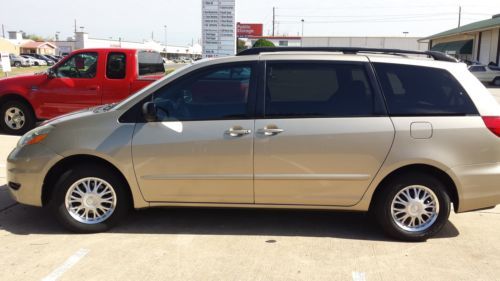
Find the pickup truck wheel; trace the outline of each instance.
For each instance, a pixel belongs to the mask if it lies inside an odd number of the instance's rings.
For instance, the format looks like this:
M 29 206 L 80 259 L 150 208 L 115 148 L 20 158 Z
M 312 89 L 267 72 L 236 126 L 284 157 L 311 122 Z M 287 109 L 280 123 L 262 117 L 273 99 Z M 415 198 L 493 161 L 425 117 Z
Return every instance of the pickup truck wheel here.
M 70 231 L 80 233 L 93 233 L 105 231 L 109 229 L 125 217 L 131 205 L 126 189 L 126 183 L 112 170 L 105 166 L 95 165 L 80 165 L 69 169 L 68 171 L 64 173 L 56 184 L 49 203 L 49 207 L 60 223 Z
M 374 207 L 372 210 L 379 224 L 388 235 L 397 239 L 407 241 L 424 241 L 438 233 L 443 227 L 447 223 L 450 211 L 450 199 L 445 187 L 439 180 L 429 174 L 421 173 L 407 173 L 386 182 L 382 188 L 381 193 L 377 195 Z
M 0 107 L 1 118 L 0 122 L 0 126 L 5 133 L 16 135 L 21 135 L 34 128 L 36 124 L 35 120 L 35 116 L 30 106 L 24 102 L 19 100 L 10 100 L 3 103 Z

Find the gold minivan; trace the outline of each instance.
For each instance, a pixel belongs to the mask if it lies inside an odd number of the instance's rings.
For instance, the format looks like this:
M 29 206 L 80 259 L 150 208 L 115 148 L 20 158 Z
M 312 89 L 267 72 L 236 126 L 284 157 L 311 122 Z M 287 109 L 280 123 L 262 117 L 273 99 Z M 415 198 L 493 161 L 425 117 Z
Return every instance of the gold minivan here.
M 201 61 L 181 69 L 154 83 L 120 103 L 92 108 L 53 119 L 24 135 L 8 157 L 7 176 L 10 193 L 21 204 L 48 207 L 64 226 L 75 232 L 104 232 L 124 217 L 130 208 L 173 206 L 325 209 L 332 210 L 370 211 L 386 233 L 400 240 L 419 241 L 434 236 L 446 224 L 452 205 L 457 213 L 492 207 L 500 202 L 500 107 L 481 83 L 461 64 L 441 53 L 375 49 L 331 48 L 258 48 L 248 50 L 235 56 Z

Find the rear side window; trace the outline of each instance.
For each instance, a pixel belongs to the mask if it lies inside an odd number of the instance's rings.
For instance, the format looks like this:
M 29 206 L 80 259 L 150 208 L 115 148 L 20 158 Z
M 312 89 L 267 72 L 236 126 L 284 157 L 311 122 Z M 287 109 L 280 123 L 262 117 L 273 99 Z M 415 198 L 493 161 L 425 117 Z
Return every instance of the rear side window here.
M 385 96 L 389 113 L 394 116 L 406 116 L 425 115 L 430 116 L 477 115 L 477 110 L 463 88 L 453 76 L 446 70 L 428 67 L 380 63 L 375 63 L 374 66 Z
M 114 52 L 108 54 L 107 64 L 106 69 L 106 77 L 109 79 L 121 79 L 125 78 L 126 74 L 126 55 L 123 53 L 118 53 Z
M 364 64 L 312 62 L 270 62 L 267 67 L 267 74 L 265 115 L 272 118 L 317 117 L 338 117 L 361 116 L 371 116 L 374 112 L 374 101 L 373 94 Z
M 138 60 L 139 76 L 154 75 L 163 75 L 165 72 L 162 56 L 157 52 L 145 51 L 138 51 Z

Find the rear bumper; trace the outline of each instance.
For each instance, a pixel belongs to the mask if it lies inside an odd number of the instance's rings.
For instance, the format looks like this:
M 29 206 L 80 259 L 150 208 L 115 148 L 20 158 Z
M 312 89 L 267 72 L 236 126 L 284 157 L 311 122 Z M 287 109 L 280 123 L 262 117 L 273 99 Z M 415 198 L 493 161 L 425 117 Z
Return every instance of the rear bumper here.
M 7 161 L 7 179 L 9 192 L 16 201 L 23 204 L 35 206 L 42 206 L 42 189 L 45 176 L 50 168 L 63 157 L 53 152 L 42 144 L 35 144 L 20 149 L 16 148 L 9 154 Z
M 470 165 L 455 167 L 451 169 L 451 173 L 455 176 L 458 183 L 459 206 L 457 212 L 464 212 L 487 208 L 500 204 L 500 163 L 488 163 L 484 164 Z

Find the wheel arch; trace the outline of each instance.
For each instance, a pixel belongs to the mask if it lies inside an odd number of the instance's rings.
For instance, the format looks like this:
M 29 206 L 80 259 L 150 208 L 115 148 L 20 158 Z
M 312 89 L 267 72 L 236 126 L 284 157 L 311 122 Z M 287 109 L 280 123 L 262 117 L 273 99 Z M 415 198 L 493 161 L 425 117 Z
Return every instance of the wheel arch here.
M 390 180 L 395 177 L 399 176 L 406 173 L 415 172 L 420 172 L 432 175 L 442 182 L 446 186 L 446 190 L 453 204 L 455 212 L 459 209 L 459 195 L 457 186 L 451 176 L 447 173 L 441 169 L 431 165 L 425 164 L 411 164 L 409 165 L 403 166 L 396 169 L 385 176 L 379 183 L 375 189 L 371 199 L 369 208 L 371 211 L 377 198 L 377 197 L 383 194 L 385 184 Z
M 6 94 L 0 95 L 0 105 L 4 103 L 5 102 L 15 100 L 23 102 L 29 106 L 32 112 L 36 119 L 38 119 L 37 115 L 36 117 L 36 112 L 34 107 L 32 103 L 25 97 L 21 94 L 15 93 L 8 93 Z
M 130 186 L 126 178 L 122 172 L 114 165 L 108 161 L 102 158 L 96 156 L 83 154 L 79 154 L 77 155 L 73 155 L 62 159 L 52 166 L 47 173 L 44 179 L 42 187 L 42 206 L 47 206 L 52 196 L 52 193 L 55 185 L 60 178 L 60 176 L 73 167 L 77 165 L 85 164 L 100 165 L 104 166 L 112 170 L 120 177 L 124 184 L 127 195 L 129 196 L 130 202 L 133 202 L 133 198 Z

